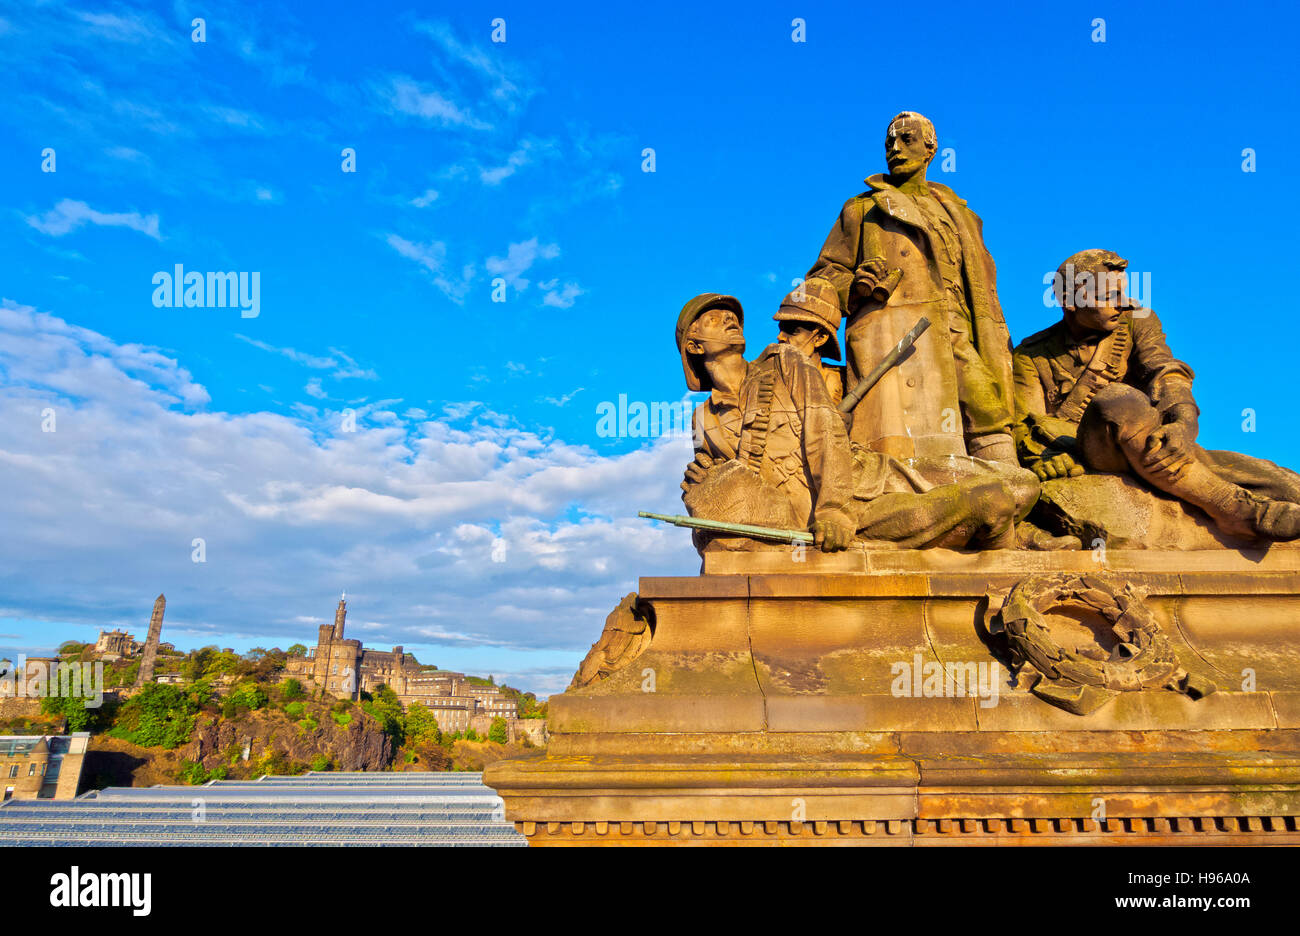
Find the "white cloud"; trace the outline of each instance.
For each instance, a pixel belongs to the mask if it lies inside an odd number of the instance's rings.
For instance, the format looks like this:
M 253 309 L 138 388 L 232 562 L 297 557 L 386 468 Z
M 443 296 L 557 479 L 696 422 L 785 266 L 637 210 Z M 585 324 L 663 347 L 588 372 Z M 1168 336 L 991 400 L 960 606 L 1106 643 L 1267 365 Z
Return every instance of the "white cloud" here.
M 564 407 L 586 388 L 579 387 L 572 391 L 559 397 L 547 396 L 543 398 L 543 401 L 559 407 Z
M 434 39 L 446 55 L 445 65 L 462 67 L 483 88 L 491 101 L 508 112 L 516 111 L 531 95 L 531 91 L 522 85 L 521 79 L 513 75 L 503 62 L 498 45 L 486 47 L 461 42 L 446 22 L 421 22 L 416 24 L 416 30 Z
M 401 113 L 446 126 L 456 126 L 479 130 L 490 129 L 491 125 L 476 118 L 440 92 L 406 76 L 392 76 L 386 86 L 381 86 L 377 90 L 389 113 Z
M 490 274 L 504 278 L 507 284 L 518 291 L 526 290 L 530 282 L 521 276 L 539 259 L 552 259 L 559 256 L 560 250 L 556 244 L 540 244 L 539 239 L 535 237 L 527 241 L 509 244 L 506 257 L 489 257 L 485 264 L 487 270 Z
M 403 257 L 414 261 L 431 272 L 440 272 L 445 263 L 447 251 L 445 243 L 437 242 L 422 244 L 410 241 L 398 235 L 389 233 L 386 238 L 386 242 Z
M 565 283 L 561 289 L 550 288 L 543 297 L 543 305 L 551 307 L 567 309 L 572 307 L 578 297 L 585 293 L 576 283 Z
M 170 47 L 176 43 L 176 36 L 166 29 L 152 16 L 138 15 L 122 15 L 81 11 L 73 11 L 73 16 L 83 24 L 91 34 L 114 41 L 136 44 L 145 43 Z
M 167 591 L 170 614 L 203 644 L 237 633 L 280 638 L 291 620 L 328 614 L 343 586 L 358 618 L 382 624 L 372 635 L 376 645 L 440 643 L 499 648 L 499 673 L 528 672 L 535 652 L 572 653 L 571 671 L 599 632 L 604 616 L 642 575 L 694 574 L 699 564 L 682 530 L 654 528 L 634 518 L 638 509 L 680 512 L 677 483 L 691 452 L 688 437 L 663 438 L 625 455 L 604 457 L 588 448 L 534 433 L 480 406 L 447 404 L 454 416 L 409 422 L 392 411 L 401 401 L 385 400 L 357 408 L 356 432 L 342 432 L 339 412 L 302 407 L 300 416 L 208 410 L 208 394 L 177 361 L 139 345 L 124 345 L 58 318 L 7 302 L 0 306 L 0 509 L 0 562 L 9 572 L 5 604 L 18 617 L 95 625 L 140 617 L 158 591 Z M 207 562 L 191 562 L 191 540 L 205 538 Z M 57 432 L 40 431 L 45 408 L 57 413 Z M 294 628 L 287 641 L 311 641 L 311 627 Z M 547 679 L 565 676 L 552 666 Z
M 489 186 L 497 185 L 516 173 L 520 169 L 531 164 L 541 158 L 546 158 L 556 154 L 556 147 L 551 142 L 526 139 L 507 157 L 503 165 L 492 167 L 480 167 L 479 171 L 480 181 Z
M 86 202 L 63 199 L 41 217 L 29 216 L 26 220 L 30 226 L 41 232 L 55 237 L 62 236 L 88 223 L 99 226 L 122 227 L 137 231 L 160 241 L 159 217 L 155 213 L 145 216 L 136 212 L 114 213 L 104 213 L 91 208 Z
M 320 370 L 332 370 L 331 377 L 337 379 L 356 378 L 370 380 L 378 379 L 376 372 L 371 369 L 361 368 L 354 359 L 344 352 L 335 348 L 329 348 L 329 356 L 314 355 L 289 347 L 280 347 L 236 332 L 235 338 L 261 350 L 279 355 L 305 367 Z
M 439 198 L 439 192 L 431 188 L 426 190 L 423 194 L 411 200 L 410 205 L 421 208 L 427 207 Z
M 202 109 L 211 119 L 220 124 L 242 130 L 257 131 L 262 131 L 264 127 L 262 120 L 257 116 L 246 111 L 219 105 L 204 105 Z
M 475 279 L 476 269 L 473 264 L 462 265 L 458 276 L 444 273 L 447 257 L 447 248 L 444 242 L 433 242 L 426 244 L 410 241 L 398 235 L 390 233 L 386 237 L 386 242 L 402 256 L 417 263 L 429 273 L 431 281 L 445 296 L 458 304 L 463 304 Z

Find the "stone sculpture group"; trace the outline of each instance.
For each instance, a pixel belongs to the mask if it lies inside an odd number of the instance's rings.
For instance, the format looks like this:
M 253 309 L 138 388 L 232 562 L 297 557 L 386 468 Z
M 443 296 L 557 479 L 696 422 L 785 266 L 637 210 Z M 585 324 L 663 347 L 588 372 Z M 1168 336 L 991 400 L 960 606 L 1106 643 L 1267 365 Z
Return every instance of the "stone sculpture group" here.
M 697 295 L 682 308 L 674 334 L 688 388 L 708 394 L 693 414 L 695 452 L 681 485 L 688 516 L 646 515 L 692 528 L 703 561 L 699 576 L 646 577 L 613 610 L 566 692 L 551 697 L 546 755 L 496 762 L 484 775 L 530 844 L 1072 844 L 1141 843 L 1300 844 L 1300 549 L 1278 547 L 1300 539 L 1300 475 L 1258 458 L 1200 448 L 1192 369 L 1172 355 L 1157 315 L 1129 299 L 1125 260 L 1108 250 L 1082 250 L 1063 262 L 1054 282 L 1062 318 L 1012 349 L 980 220 L 952 190 L 924 178 L 938 144 L 930 121 L 909 111 L 888 124 L 887 169 L 845 204 L 808 275 L 776 310 L 777 339 L 747 360 L 742 303 L 728 294 Z
M 1187 525 L 1202 524 L 1223 545 L 1249 545 L 1300 538 L 1300 475 L 1259 458 L 1200 448 L 1192 369 L 1172 355 L 1156 314 L 1128 300 L 1124 259 L 1109 250 L 1083 250 L 1062 262 L 1054 283 L 1063 318 L 1013 348 L 997 294 L 995 264 L 984 244 L 981 221 L 950 188 L 925 178 L 938 144 L 932 123 L 920 114 L 905 111 L 890 122 L 886 135 L 887 172 L 867 178 L 868 190 L 846 202 L 808 275 L 777 309 L 778 339 L 746 362 L 743 308 L 732 295 L 703 294 L 685 303 L 674 332 L 688 388 L 710 394 L 693 415 L 696 454 L 682 484 L 687 511 L 695 518 L 811 533 L 814 546 L 831 553 L 859 542 L 870 548 L 1052 549 L 1094 547 L 1079 534 L 1105 534 L 1143 488 L 1188 504 Z M 923 318 L 933 323 L 845 414 L 838 403 Z M 694 542 L 701 551 L 771 549 L 770 540 L 697 529 Z M 1053 498 L 1058 511 L 1033 510 L 1046 484 L 1058 489 Z M 1110 474 L 1125 496 L 1079 479 Z

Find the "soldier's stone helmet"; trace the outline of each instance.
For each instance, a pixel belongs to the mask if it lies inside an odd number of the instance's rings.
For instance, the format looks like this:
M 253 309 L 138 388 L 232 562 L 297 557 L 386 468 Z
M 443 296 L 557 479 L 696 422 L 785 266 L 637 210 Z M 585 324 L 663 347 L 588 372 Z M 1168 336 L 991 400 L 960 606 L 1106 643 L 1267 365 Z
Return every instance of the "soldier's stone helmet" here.
M 776 321 L 800 321 L 822 326 L 830 336 L 820 349 L 821 356 L 837 360 L 842 356 L 837 336 L 842 318 L 838 294 L 832 282 L 820 277 L 812 277 L 786 296 L 774 317 Z
M 740 301 L 733 296 L 713 293 L 699 294 L 687 302 L 682 309 L 677 322 L 675 335 L 677 347 L 679 351 L 688 388 L 693 391 L 712 390 L 712 384 L 699 359 L 693 360 L 687 353 L 684 346 L 686 332 L 695 321 L 707 311 L 717 308 L 724 308 L 734 312 L 743 329 L 744 315 Z
M 1122 276 L 1128 265 L 1128 261 L 1112 251 L 1103 249 L 1088 249 L 1074 253 L 1059 266 L 1053 282 L 1053 291 L 1057 301 L 1063 308 L 1067 306 L 1067 298 L 1073 298 L 1080 283 L 1079 276 L 1091 277 L 1094 290 L 1100 279 L 1103 283 L 1108 275 L 1121 276 L 1120 284 L 1124 284 Z

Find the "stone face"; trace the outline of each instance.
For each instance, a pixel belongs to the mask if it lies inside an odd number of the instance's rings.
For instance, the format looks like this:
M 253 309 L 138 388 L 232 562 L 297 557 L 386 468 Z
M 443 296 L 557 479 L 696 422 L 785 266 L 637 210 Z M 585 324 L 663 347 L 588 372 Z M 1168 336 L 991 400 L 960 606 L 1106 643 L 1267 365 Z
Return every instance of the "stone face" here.
M 1053 480 L 1043 483 L 1033 516 L 1044 528 L 1061 535 L 1078 536 L 1086 549 L 1091 549 L 1099 539 L 1109 549 L 1199 550 L 1251 546 L 1251 541 L 1235 539 L 1219 532 L 1203 512 L 1174 498 L 1156 493 L 1132 478 L 1116 474 L 1091 474 L 1073 478 Z

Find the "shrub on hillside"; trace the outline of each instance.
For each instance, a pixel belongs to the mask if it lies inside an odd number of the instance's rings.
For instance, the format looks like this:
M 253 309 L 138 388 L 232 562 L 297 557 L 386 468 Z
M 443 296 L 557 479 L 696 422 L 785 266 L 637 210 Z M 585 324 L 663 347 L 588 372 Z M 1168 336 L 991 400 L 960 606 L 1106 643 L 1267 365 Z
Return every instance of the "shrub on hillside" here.
M 135 744 L 148 747 L 160 746 L 171 750 L 189 741 L 197 708 L 192 697 L 178 686 L 153 683 L 145 686 L 120 707 L 114 720 L 114 725 L 109 734 Z

